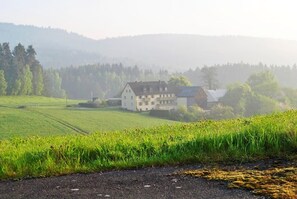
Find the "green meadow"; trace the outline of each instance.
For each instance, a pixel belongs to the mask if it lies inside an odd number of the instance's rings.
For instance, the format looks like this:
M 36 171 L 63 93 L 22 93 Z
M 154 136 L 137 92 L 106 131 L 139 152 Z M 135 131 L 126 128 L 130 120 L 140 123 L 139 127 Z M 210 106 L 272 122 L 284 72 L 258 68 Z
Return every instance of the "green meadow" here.
M 0 179 L 9 179 L 58 175 L 80 172 L 90 172 L 117 169 L 192 163 L 200 163 L 243 162 L 269 158 L 296 158 L 297 146 L 297 111 L 289 111 L 288 112 L 256 117 L 218 121 L 206 121 L 186 124 L 178 123 L 145 128 L 128 128 L 110 131 L 100 131 L 89 134 L 70 133 L 66 135 L 37 137 L 13 138 L 0 141 Z M 92 129 L 95 122 L 91 119 L 80 121 L 79 117 L 68 116 L 62 109 L 46 109 L 45 113 L 50 119 L 51 115 L 63 118 L 68 123 L 73 123 L 83 129 Z M 143 118 L 143 124 L 150 124 L 149 117 L 131 113 L 129 122 L 134 123 L 137 117 Z M 88 114 L 82 110 L 66 110 L 75 115 L 87 116 Z M 100 114 L 94 110 L 87 113 Z M 111 122 L 110 118 L 106 120 L 106 125 Z M 112 111 L 102 110 L 108 112 L 112 115 Z M 117 110 L 113 114 L 120 114 Z M 31 128 L 33 132 L 39 130 Z M 91 125 L 87 128 L 89 120 Z
M 48 136 L 72 134 L 88 134 L 97 131 L 103 131 L 120 130 L 132 128 L 139 128 L 156 126 L 164 124 L 175 123 L 172 121 L 149 117 L 148 114 L 144 114 L 125 112 L 115 108 L 95 109 L 89 109 L 73 107 L 66 107 L 66 105 L 74 105 L 79 103 L 80 101 L 51 98 L 31 96 L 5 96 L 0 98 L 0 139 L 6 139 L 14 137 L 43 136 Z

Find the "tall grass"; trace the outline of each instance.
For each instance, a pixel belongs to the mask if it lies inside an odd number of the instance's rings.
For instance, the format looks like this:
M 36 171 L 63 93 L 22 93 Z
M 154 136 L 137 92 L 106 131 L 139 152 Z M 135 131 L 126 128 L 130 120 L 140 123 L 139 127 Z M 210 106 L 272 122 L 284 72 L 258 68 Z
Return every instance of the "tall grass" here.
M 242 161 L 271 157 L 286 157 L 297 153 L 297 111 L 290 111 L 285 113 L 261 116 L 245 119 L 238 119 L 222 121 L 209 121 L 187 124 L 168 125 L 154 128 L 126 130 L 104 133 L 95 133 L 87 136 L 77 135 L 70 135 L 55 137 L 33 137 L 25 139 L 18 138 L 0 141 L 0 178 L 20 178 L 24 177 L 58 175 L 76 172 L 88 172 L 104 170 L 159 165 L 201 162 Z

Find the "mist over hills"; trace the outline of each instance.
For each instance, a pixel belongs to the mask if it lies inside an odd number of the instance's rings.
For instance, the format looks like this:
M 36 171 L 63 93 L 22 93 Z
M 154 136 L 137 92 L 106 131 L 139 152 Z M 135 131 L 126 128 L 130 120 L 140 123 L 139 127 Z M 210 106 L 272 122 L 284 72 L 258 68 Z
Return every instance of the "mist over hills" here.
M 82 36 L 74 33 L 69 33 L 66 31 L 59 29 L 45 28 L 41 28 L 33 26 L 23 25 L 17 25 L 5 23 L 0 23 L 0 43 L 9 42 L 11 48 L 19 43 L 21 43 L 26 46 L 29 45 L 33 45 L 37 52 L 37 56 L 43 66 L 48 67 L 63 67 L 71 65 L 77 65 L 98 62 L 101 56 L 96 52 L 96 41 Z
M 45 28 L 23 25 L 17 25 L 5 23 L 0 23 L 0 43 L 9 42 L 11 47 L 15 46 L 18 42 L 26 46 L 32 44 L 38 53 L 37 56 L 43 66 L 56 68 L 65 67 L 72 65 L 78 65 L 98 63 L 110 63 L 121 62 L 125 65 L 137 65 L 142 68 L 175 70 L 181 71 L 206 65 L 220 64 L 242 62 L 254 64 L 261 62 L 265 64 L 282 65 L 292 65 L 297 63 L 297 41 L 263 38 L 236 36 L 208 36 L 177 34 L 162 34 L 133 36 L 96 40 L 84 37 L 75 33 L 70 33 L 64 30 L 59 29 Z

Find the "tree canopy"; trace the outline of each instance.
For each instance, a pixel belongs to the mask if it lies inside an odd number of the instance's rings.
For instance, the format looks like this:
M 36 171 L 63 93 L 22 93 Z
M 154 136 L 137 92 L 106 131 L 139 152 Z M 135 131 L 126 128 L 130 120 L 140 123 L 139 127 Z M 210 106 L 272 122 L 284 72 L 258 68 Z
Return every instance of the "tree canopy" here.
M 212 90 L 218 88 L 217 71 L 216 67 L 208 67 L 204 66 L 201 70 L 202 74 L 203 86 L 207 88 L 208 89 Z
M 248 78 L 247 83 L 248 84 L 249 84 L 251 88 L 255 93 L 263 95 L 268 97 L 275 98 L 279 92 L 279 85 L 274 75 L 271 71 L 266 71 L 262 72 L 253 74 Z
M 61 88 L 61 83 L 60 79 L 52 76 L 46 78 L 53 78 L 44 83 L 44 76 L 51 72 L 44 74 L 43 68 L 39 62 L 36 58 L 36 51 L 31 44 L 27 49 L 20 43 L 11 51 L 8 43 L 0 44 L 0 95 L 36 95 L 59 96 L 63 96 L 62 94 L 58 95 L 54 93 L 48 92 L 50 90 L 54 92 L 51 88 L 52 84 L 48 84 L 48 82 L 56 81 L 56 84 L 59 84 Z M 57 91 L 63 93 L 63 91 L 59 90 Z M 43 92 L 46 90 L 47 92 Z
M 170 78 L 168 82 L 169 85 L 177 87 L 178 86 L 191 86 L 191 82 L 184 76 L 174 76 L 170 77 Z

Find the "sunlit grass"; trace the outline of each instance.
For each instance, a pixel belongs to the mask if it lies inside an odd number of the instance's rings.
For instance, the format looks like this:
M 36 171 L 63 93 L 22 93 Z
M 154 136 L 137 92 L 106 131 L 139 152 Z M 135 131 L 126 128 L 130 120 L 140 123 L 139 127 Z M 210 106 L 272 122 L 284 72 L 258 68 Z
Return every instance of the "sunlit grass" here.
M 85 136 L 83 135 L 70 135 L 51 137 L 32 137 L 25 139 L 18 138 L 0 141 L 0 178 L 15 178 L 33 176 L 42 176 L 57 175 L 76 172 L 86 172 L 125 168 L 173 164 L 221 162 L 232 161 L 247 161 L 270 157 L 278 157 L 285 158 L 296 153 L 297 147 L 297 112 L 293 111 L 267 116 L 260 116 L 247 119 L 238 119 L 222 121 L 207 121 L 188 124 L 184 124 L 168 125 L 143 129 L 134 129 L 109 132 L 100 132 Z
M 83 133 L 81 134 L 91 133 L 97 131 L 103 131 L 120 130 L 134 128 L 152 127 L 164 124 L 174 123 L 176 122 L 157 118 L 152 118 L 145 114 L 126 112 L 121 111 L 117 108 L 94 109 L 90 109 L 74 107 L 66 107 L 66 100 L 64 99 L 51 98 L 35 96 L 4 96 L 0 98 L 0 139 L 6 139 L 14 137 L 41 136 L 46 136 L 72 134 Z M 77 105 L 79 101 L 73 100 L 67 100 L 67 104 Z
M 77 126 L 89 132 L 100 131 L 105 131 L 122 130 L 124 129 L 135 128 L 152 127 L 164 124 L 172 124 L 177 122 L 169 120 L 151 117 L 147 114 L 134 113 L 130 112 L 121 111 L 118 109 L 107 108 L 103 109 L 59 109 L 61 108 L 56 109 L 52 108 L 53 109 L 46 109 L 42 110 L 38 109 L 35 109 L 36 111 L 44 113 Z
M 19 106 L 37 106 L 35 107 L 42 106 L 65 106 L 68 104 L 77 104 L 82 101 L 76 100 L 57 98 L 53 98 L 41 96 L 0 96 L 0 106 L 18 107 Z

